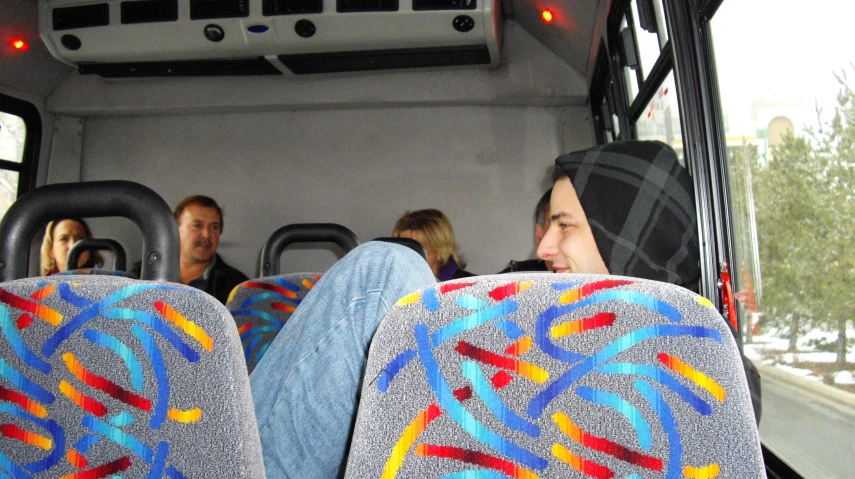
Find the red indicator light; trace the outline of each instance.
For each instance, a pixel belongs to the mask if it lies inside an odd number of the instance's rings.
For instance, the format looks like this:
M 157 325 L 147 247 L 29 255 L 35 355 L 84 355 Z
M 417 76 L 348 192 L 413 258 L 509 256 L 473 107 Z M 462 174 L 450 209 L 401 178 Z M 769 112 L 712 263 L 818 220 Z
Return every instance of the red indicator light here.
M 549 9 L 545 9 L 542 13 L 542 18 L 545 23 L 551 23 L 553 19 L 553 14 Z
M 18 50 L 23 51 L 27 50 L 27 44 L 22 39 L 18 38 L 15 38 L 11 39 L 11 44 L 14 48 Z

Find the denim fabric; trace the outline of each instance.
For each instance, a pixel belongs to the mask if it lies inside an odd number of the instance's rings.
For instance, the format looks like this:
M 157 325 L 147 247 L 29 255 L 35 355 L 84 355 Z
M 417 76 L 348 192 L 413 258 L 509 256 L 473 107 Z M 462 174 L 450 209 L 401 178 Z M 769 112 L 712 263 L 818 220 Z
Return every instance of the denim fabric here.
M 433 275 L 425 260 L 409 248 L 391 243 L 370 242 L 356 248 L 332 267 L 305 298 L 278 335 L 250 377 L 251 387 L 268 478 L 330 478 L 343 475 L 349 441 L 356 414 L 369 345 L 380 322 L 399 298 L 413 291 L 435 283 Z

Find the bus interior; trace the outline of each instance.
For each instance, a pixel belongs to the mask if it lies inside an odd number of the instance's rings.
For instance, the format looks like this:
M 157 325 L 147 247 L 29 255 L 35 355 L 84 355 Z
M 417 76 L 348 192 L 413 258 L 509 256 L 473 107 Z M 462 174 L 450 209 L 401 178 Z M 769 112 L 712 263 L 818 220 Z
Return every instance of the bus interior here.
M 223 230 L 217 253 L 251 278 L 266 277 L 262 247 L 284 225 L 316 223 L 343 225 L 362 241 L 390 236 L 395 219 L 406 211 L 437 207 L 449 216 L 470 271 L 483 275 L 499 272 L 510 260 L 535 257 L 533 207 L 551 184 L 550 170 L 558 155 L 620 140 L 658 140 L 671 146 L 692 177 L 700 238 L 701 294 L 735 327 L 763 378 L 763 415 L 759 426 L 767 477 L 851 478 L 855 444 L 855 348 L 845 336 L 852 328 L 852 230 L 842 226 L 836 243 L 818 248 L 838 252 L 828 262 L 840 267 L 840 276 L 830 279 L 841 307 L 818 313 L 806 305 L 802 323 L 774 306 L 774 287 L 799 291 L 799 278 L 782 286 L 772 277 L 792 270 L 772 267 L 764 241 L 773 220 L 759 209 L 788 208 L 761 198 L 760 176 L 797 140 L 809 111 L 821 112 L 810 83 L 802 84 L 810 104 L 777 94 L 750 98 L 750 135 L 734 133 L 737 124 L 728 95 L 753 76 L 751 65 L 764 63 L 746 53 L 740 71 L 726 70 L 722 58 L 738 61 L 734 48 L 753 48 L 728 39 L 745 33 L 746 18 L 767 26 L 783 44 L 788 33 L 776 10 L 803 11 L 805 24 L 851 18 L 852 6 L 844 0 L 821 0 L 813 7 L 794 2 L 699 0 L 0 0 L 0 215 L 26 193 L 44 185 L 125 180 L 149 187 L 171 207 L 192 193 L 212 196 L 223 208 Z M 846 32 L 847 24 L 829 23 L 798 52 L 763 50 L 769 61 L 797 70 L 795 56 L 814 69 L 826 68 L 808 59 L 813 52 L 837 50 L 835 70 L 820 72 L 833 81 L 823 119 L 835 118 L 844 138 L 853 134 L 852 58 L 835 31 Z M 107 257 L 129 266 L 142 259 L 143 237 L 129 218 L 87 218 Z M 317 240 L 278 249 L 280 271 L 326 271 L 349 249 L 340 243 Z M 839 369 L 810 369 L 792 348 L 834 352 L 835 337 L 843 346 Z M 842 210 L 840 222 L 852 222 L 853 199 L 845 194 L 824 208 Z M 29 242 L 29 275 L 37 276 L 42 233 Z M 794 338 L 786 349 L 786 333 L 816 324 L 813 344 Z M 851 148 L 840 156 L 850 179 L 855 168 Z M 804 144 L 821 144 L 822 126 Z M 783 350 L 772 347 L 772 336 L 784 342 Z

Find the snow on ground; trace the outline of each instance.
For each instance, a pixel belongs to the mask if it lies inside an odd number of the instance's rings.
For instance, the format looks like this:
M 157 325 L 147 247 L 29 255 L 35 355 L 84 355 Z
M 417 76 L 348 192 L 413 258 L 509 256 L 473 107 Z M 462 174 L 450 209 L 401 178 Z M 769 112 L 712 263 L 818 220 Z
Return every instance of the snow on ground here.
M 812 371 L 808 369 L 795 368 L 779 363 L 776 367 L 791 374 L 802 377 L 806 379 L 818 381 L 822 381 L 821 378 L 814 376 Z
M 836 384 L 847 385 L 855 385 L 855 375 L 850 371 L 840 371 L 834 374 L 834 381 Z
M 820 377 L 814 375 L 812 370 L 792 367 L 793 363 L 803 362 L 814 363 L 833 363 L 838 359 L 835 352 L 817 351 L 815 347 L 816 343 L 832 344 L 837 340 L 837 331 L 831 332 L 815 329 L 801 336 L 797 342 L 798 353 L 787 352 L 789 342 L 785 331 L 773 329 L 762 335 L 753 336 L 751 344 L 745 344 L 744 349 L 745 356 L 754 361 L 773 366 L 798 376 L 817 381 L 822 381 Z M 855 384 L 855 375 L 850 371 L 839 371 L 834 376 L 834 382 L 843 385 Z M 847 353 L 847 361 L 855 364 L 855 348 L 851 348 Z M 850 334 L 855 338 L 855 329 Z

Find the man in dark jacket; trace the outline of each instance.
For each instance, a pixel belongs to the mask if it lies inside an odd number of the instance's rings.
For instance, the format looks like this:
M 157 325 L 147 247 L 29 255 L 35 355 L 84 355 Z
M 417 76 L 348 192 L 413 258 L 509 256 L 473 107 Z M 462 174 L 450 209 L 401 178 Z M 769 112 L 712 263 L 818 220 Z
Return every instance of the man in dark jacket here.
M 550 200 L 552 189 L 550 188 L 541 198 L 537 203 L 534 215 L 535 223 L 535 236 L 536 246 L 539 244 L 550 225 Z M 514 272 L 531 271 L 551 271 L 551 261 L 545 261 L 541 259 L 532 259 L 528 260 L 518 261 L 511 260 L 506 268 L 499 272 L 501 274 Z
M 223 227 L 223 219 L 222 210 L 215 200 L 207 196 L 195 195 L 183 199 L 174 210 L 174 215 L 178 223 L 180 242 L 180 282 L 204 291 L 218 299 L 221 303 L 225 304 L 232 289 L 239 284 L 248 279 L 243 273 L 227 264 L 216 252 Z M 135 267 L 135 273 L 139 275 L 139 262 Z

